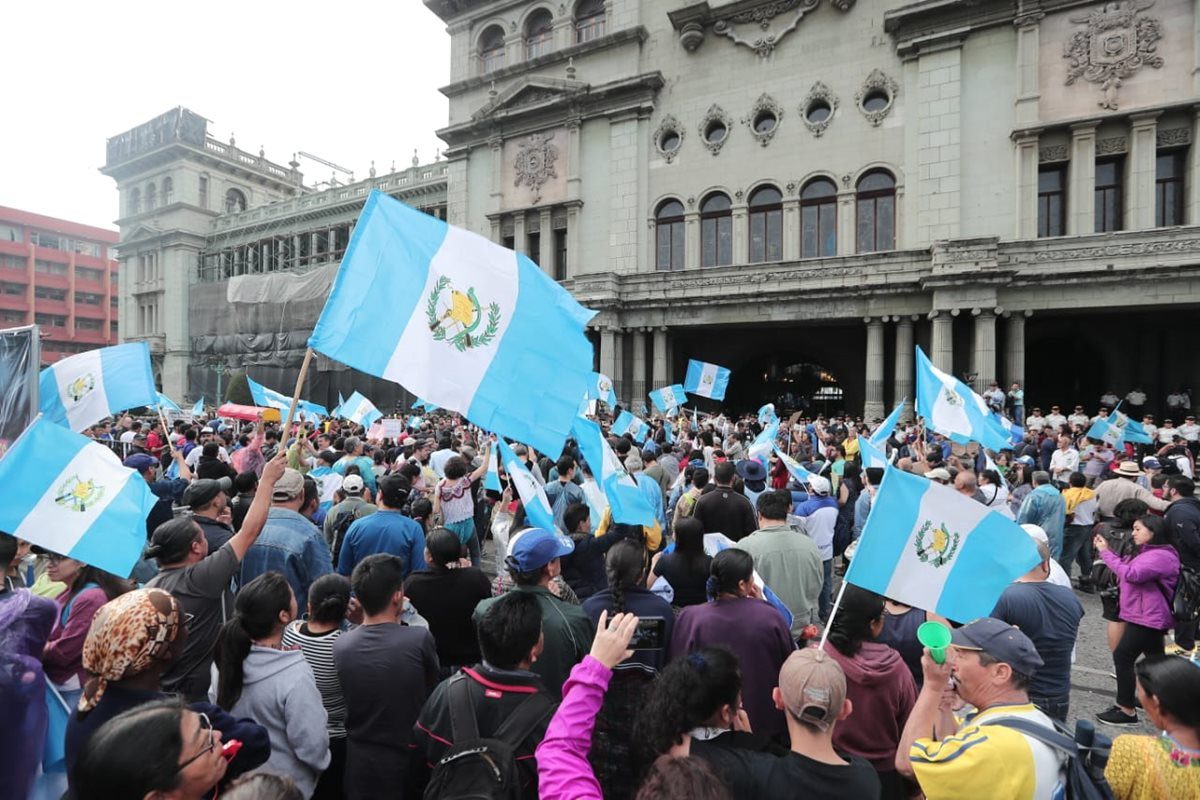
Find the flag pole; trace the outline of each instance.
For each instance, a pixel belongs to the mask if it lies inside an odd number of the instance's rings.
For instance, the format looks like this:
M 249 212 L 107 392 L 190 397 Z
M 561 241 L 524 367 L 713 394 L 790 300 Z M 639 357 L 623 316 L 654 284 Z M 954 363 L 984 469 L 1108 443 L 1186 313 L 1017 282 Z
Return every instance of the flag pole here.
M 839 609 L 845 591 L 849 581 L 843 580 L 828 618 L 819 643 L 818 649 L 824 650 L 825 645 L 834 620 Z
M 296 411 L 300 394 L 304 385 L 313 355 L 313 351 L 311 347 L 306 349 L 306 353 L 299 372 L 295 386 L 293 395 L 286 420 L 282 430 L 282 434 L 286 447 L 286 440 L 289 435 L 294 416 Z
M 171 438 L 171 436 L 161 404 L 157 404 L 156 409 L 163 428 L 163 437 L 167 442 L 172 458 L 174 458 L 175 448 Z

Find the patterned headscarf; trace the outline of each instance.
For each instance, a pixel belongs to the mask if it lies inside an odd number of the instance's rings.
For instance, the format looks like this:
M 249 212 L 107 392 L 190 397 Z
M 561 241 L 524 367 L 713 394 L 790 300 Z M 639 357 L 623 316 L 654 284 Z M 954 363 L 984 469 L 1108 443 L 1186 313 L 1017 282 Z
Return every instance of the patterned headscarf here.
M 103 605 L 96 613 L 84 644 L 82 655 L 83 666 L 91 675 L 85 685 L 77 707 L 81 713 L 88 713 L 99 703 L 109 682 L 132 678 L 144 672 L 169 652 L 180 631 L 182 614 L 179 602 L 168 592 L 154 587 L 128 592 Z

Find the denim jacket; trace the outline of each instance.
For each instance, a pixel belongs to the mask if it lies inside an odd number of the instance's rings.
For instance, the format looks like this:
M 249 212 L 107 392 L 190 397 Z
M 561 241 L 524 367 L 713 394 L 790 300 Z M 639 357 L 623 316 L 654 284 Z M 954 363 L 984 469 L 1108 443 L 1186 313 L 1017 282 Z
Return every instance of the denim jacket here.
M 255 544 L 249 549 L 242 563 L 240 586 L 269 571 L 277 571 L 283 574 L 293 589 L 299 610 L 306 608 L 308 588 L 317 578 L 333 571 L 330 550 L 318 528 L 311 521 L 291 509 L 272 507 L 269 512 L 267 521 Z

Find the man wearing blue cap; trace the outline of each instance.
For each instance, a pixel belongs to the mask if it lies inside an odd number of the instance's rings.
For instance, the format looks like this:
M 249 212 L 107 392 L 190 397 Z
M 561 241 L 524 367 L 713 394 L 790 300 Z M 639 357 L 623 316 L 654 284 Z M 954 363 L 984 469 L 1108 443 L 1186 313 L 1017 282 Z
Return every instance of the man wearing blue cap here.
M 158 478 L 159 460 L 146 453 L 134 453 L 123 460 L 123 466 L 137 471 L 149 485 L 151 492 L 159 499 L 147 518 L 147 541 L 159 524 L 170 520 L 173 516 L 173 505 L 182 501 L 182 497 L 192 477 L 192 472 L 178 450 L 172 450 L 172 454 L 178 466 L 179 478 Z
M 513 535 L 510 541 L 505 565 L 515 584 L 510 591 L 530 592 L 537 597 L 542 620 L 543 651 L 530 669 L 542 677 L 547 689 L 556 702 L 560 699 L 562 687 L 572 669 L 590 650 L 594 634 L 593 624 L 580 607 L 564 602 L 550 591 L 550 583 L 561 571 L 560 558 L 574 551 L 572 539 L 557 533 L 538 528 L 528 528 Z M 479 601 L 472 618 L 476 625 L 498 597 Z
M 1031 640 L 1016 627 L 991 617 L 978 619 L 954 631 L 944 664 L 936 663 L 926 648 L 922 658 L 924 683 L 903 732 L 895 763 L 900 774 L 915 778 L 928 800 L 943 798 L 986 797 L 1040 800 L 1063 796 L 1065 759 L 1058 751 L 1015 726 L 1028 726 L 1054 734 L 1053 722 L 1029 701 L 1028 686 L 1043 662 Z M 978 710 L 960 723 L 948 712 L 941 709 L 943 694 L 953 677 L 957 696 Z

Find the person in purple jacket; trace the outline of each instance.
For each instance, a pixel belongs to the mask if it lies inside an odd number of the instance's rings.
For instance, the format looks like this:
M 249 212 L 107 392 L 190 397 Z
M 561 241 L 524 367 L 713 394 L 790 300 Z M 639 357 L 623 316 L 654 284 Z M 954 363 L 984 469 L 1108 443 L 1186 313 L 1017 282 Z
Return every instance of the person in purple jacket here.
M 1135 548 L 1131 556 L 1119 557 L 1110 550 L 1106 538 L 1096 535 L 1092 543 L 1106 565 L 1117 575 L 1119 590 L 1119 618 L 1124 624 L 1124 630 L 1112 656 L 1117 679 L 1116 705 L 1096 716 L 1103 723 L 1113 725 L 1137 725 L 1138 719 L 1134 706 L 1136 683 L 1134 665 L 1140 655 L 1162 655 L 1164 651 L 1164 634 L 1175 625 L 1172 604 L 1180 569 L 1179 555 L 1171 540 L 1171 530 L 1162 517 L 1144 516 L 1133 524 L 1132 537 Z
M 771 693 L 776 684 L 781 666 L 795 648 L 788 625 L 777 610 L 765 602 L 753 579 L 753 557 L 743 550 L 732 548 L 719 552 L 712 560 L 708 589 L 710 603 L 684 608 L 676 619 L 669 650 L 669 661 L 703 647 L 716 646 L 727 648 L 738 655 L 742 671 L 744 706 L 754 732 L 783 737 L 787 730 L 783 712 L 773 704 Z

